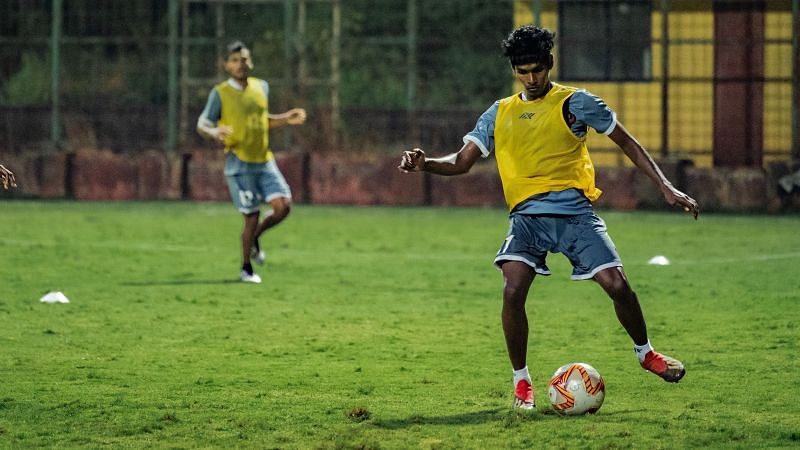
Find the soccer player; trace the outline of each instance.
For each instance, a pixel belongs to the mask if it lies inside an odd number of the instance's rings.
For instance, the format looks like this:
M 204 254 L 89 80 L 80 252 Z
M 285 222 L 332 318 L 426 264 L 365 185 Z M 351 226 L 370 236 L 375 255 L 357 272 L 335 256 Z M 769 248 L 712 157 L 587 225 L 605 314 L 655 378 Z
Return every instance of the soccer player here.
M 15 174 L 1 164 L 0 165 L 0 182 L 6 190 L 10 187 L 16 187 Z
M 241 235 L 242 263 L 240 278 L 243 282 L 260 283 L 261 279 L 253 270 L 251 260 L 262 265 L 266 255 L 259 244 L 259 237 L 266 231 L 284 220 L 290 212 L 291 194 L 289 187 L 275 162 L 269 146 L 269 129 L 289 125 L 299 125 L 305 122 L 307 112 L 301 108 L 295 108 L 280 114 L 270 114 L 268 106 L 269 85 L 266 81 L 249 76 L 254 67 L 249 49 L 240 40 L 227 45 L 224 66 L 230 78 L 214 87 L 210 92 L 207 103 L 197 122 L 197 132 L 204 137 L 223 143 L 226 156 L 224 172 L 233 203 L 243 215 L 244 223 Z M 268 203 L 272 211 L 259 221 L 261 203 Z
M 524 87 L 523 91 L 497 101 L 482 114 L 473 130 L 463 138 L 464 144 L 458 152 L 437 158 L 429 158 L 419 147 L 404 152 L 398 169 L 407 172 L 423 171 L 441 175 L 455 175 L 467 173 L 480 156 L 487 157 L 494 152 L 510 217 L 510 228 L 494 260 L 504 278 L 503 301 L 501 317 L 508 352 L 513 369 L 514 408 L 535 409 L 535 397 L 527 365 L 528 322 L 525 307 L 526 297 L 536 275 L 550 275 L 545 259 L 548 253 L 563 253 L 573 265 L 572 280 L 595 280 L 613 301 L 617 318 L 633 340 L 635 352 L 642 367 L 669 382 L 678 382 L 686 372 L 680 361 L 657 352 L 651 347 L 640 305 L 623 269 L 620 258 L 607 232 L 604 221 L 593 212 L 592 204 L 602 193 L 595 185 L 594 168 L 585 143 L 588 127 L 607 135 L 637 167 L 656 183 L 668 204 L 681 206 L 696 219 L 699 211 L 697 202 L 671 184 L 647 152 L 617 119 L 615 113 L 599 98 L 584 90 L 553 83 L 548 76 L 554 62 L 552 53 L 554 34 L 546 29 L 528 25 L 515 29 L 502 43 L 504 53 L 509 59 L 512 71 Z

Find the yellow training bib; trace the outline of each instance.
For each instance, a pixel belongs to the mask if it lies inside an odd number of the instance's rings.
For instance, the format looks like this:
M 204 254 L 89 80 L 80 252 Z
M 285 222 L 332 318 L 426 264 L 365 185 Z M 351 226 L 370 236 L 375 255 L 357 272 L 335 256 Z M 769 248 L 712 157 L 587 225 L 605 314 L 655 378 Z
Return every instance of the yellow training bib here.
M 575 136 L 563 118 L 562 110 L 564 103 L 577 89 L 553 83 L 552 88 L 544 97 L 530 101 L 523 101 L 518 94 L 500 100 L 494 130 L 496 159 L 507 205 L 510 210 L 533 195 L 573 188 L 580 189 L 590 201 L 596 200 L 602 193 L 594 184 L 595 173 L 585 142 L 585 136 L 581 138 Z
M 269 128 L 268 101 L 260 79 L 249 77 L 245 90 L 239 90 L 232 86 L 226 81 L 217 85 L 217 90 L 220 96 L 221 104 L 221 117 L 218 124 L 232 127 L 233 133 L 225 142 L 225 152 L 231 151 L 242 161 L 252 163 L 263 163 L 272 159 L 273 155 L 269 147 Z

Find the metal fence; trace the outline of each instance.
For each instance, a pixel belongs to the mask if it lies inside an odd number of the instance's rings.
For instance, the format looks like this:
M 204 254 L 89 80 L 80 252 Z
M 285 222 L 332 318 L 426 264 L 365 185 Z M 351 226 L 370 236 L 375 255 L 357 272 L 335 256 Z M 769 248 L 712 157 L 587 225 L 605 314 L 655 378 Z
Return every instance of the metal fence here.
M 457 149 L 479 114 L 495 100 L 511 94 L 514 88 L 510 69 L 500 55 L 499 41 L 518 23 L 535 22 L 557 31 L 556 59 L 571 62 L 557 65 L 552 77 L 566 84 L 584 86 L 606 99 L 626 125 L 655 154 L 691 159 L 702 165 L 715 164 L 714 146 L 725 132 L 715 111 L 725 83 L 743 82 L 756 116 L 759 128 L 747 135 L 763 149 L 764 160 L 798 161 L 798 0 L 750 1 L 761 9 L 759 35 L 742 34 L 735 40 L 720 34 L 718 23 L 730 1 L 689 1 L 352 0 L 5 0 L 0 8 L 0 152 L 26 152 L 44 147 L 71 150 L 87 147 L 127 151 L 157 148 L 180 152 L 206 145 L 193 130 L 210 88 L 225 77 L 220 65 L 221 50 L 228 41 L 239 38 L 251 46 L 258 76 L 267 79 L 272 87 L 270 101 L 273 111 L 301 105 L 310 111 L 309 124 L 301 130 L 279 129 L 271 139 L 277 149 L 394 151 L 418 144 L 443 152 Z M 732 78 L 719 74 L 726 45 L 739 49 L 760 48 L 762 71 Z M 602 164 L 625 164 L 618 152 L 610 150 L 610 142 L 594 135 L 590 140 Z M 580 50 L 606 52 L 605 70 L 581 60 Z M 638 12 L 648 23 L 635 26 L 624 18 Z M 605 26 L 602 40 L 588 31 Z M 621 62 L 637 61 L 629 68 L 615 69 Z M 592 16 L 580 13 L 587 6 L 595 11 Z

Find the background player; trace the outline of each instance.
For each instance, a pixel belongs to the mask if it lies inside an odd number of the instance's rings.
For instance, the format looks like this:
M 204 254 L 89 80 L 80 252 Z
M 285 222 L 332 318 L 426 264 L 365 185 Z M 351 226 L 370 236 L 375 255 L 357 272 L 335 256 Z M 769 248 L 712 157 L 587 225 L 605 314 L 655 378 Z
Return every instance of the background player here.
M 267 230 L 284 220 L 290 212 L 291 194 L 289 187 L 275 162 L 269 146 L 269 129 L 286 125 L 298 125 L 305 122 L 307 112 L 301 108 L 295 108 L 281 114 L 270 114 L 268 107 L 269 86 L 266 81 L 248 76 L 254 67 L 249 49 L 242 42 L 237 41 L 228 45 L 224 66 L 230 78 L 211 89 L 206 106 L 198 119 L 197 130 L 202 136 L 224 143 L 226 156 L 224 171 L 232 201 L 243 215 L 244 223 L 241 235 L 242 259 L 240 278 L 243 282 L 261 283 L 261 278 L 253 271 L 251 260 L 263 265 L 265 256 L 258 239 Z M 271 212 L 259 223 L 260 205 L 265 202 L 270 204 Z

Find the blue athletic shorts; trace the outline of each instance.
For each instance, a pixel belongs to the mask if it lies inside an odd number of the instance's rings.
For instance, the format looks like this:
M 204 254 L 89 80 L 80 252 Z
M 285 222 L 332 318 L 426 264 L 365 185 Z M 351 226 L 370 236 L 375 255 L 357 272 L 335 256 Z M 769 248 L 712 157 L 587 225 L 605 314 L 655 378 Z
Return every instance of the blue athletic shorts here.
M 573 265 L 572 280 L 592 279 L 597 272 L 610 267 L 621 267 L 622 263 L 613 243 L 608 235 L 604 221 L 593 213 L 571 216 L 549 215 L 513 215 L 510 220 L 509 231 L 494 261 L 498 268 L 506 261 L 520 261 L 532 267 L 537 274 L 550 275 L 550 271 L 546 264 L 547 253 L 563 253 Z
M 284 197 L 291 200 L 291 191 L 283 176 L 274 160 L 259 165 L 240 162 L 234 155 L 229 154 L 226 164 L 226 178 L 232 201 L 240 212 L 247 214 L 259 211 L 261 204 L 278 197 Z M 239 170 L 233 170 L 232 167 L 239 167 Z

